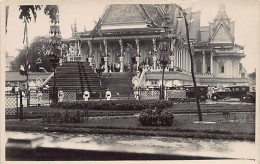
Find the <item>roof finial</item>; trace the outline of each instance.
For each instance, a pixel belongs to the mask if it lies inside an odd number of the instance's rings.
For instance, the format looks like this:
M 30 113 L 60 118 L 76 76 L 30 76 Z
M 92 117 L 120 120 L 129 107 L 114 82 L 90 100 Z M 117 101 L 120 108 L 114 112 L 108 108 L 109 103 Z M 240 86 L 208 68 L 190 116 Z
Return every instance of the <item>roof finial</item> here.
M 220 18 L 227 19 L 228 19 L 228 17 L 226 13 L 225 6 L 224 4 L 220 4 L 217 16 L 217 19 L 222 19 Z
M 76 18 L 75 18 L 74 31 L 75 32 L 77 32 L 77 27 Z

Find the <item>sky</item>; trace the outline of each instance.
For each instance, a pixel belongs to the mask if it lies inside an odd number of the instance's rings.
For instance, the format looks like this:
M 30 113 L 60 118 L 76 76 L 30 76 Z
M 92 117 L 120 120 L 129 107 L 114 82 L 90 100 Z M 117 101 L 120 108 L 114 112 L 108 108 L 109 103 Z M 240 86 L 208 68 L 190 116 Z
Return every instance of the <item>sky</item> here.
M 260 27 L 259 25 L 260 21 L 259 2 L 256 0 L 188 0 L 176 1 L 172 0 L 164 1 L 137 1 L 133 0 L 129 1 L 106 1 L 102 0 L 96 1 L 92 0 L 78 1 L 77 0 L 71 1 L 64 0 L 62 1 L 51 1 L 59 6 L 60 14 L 60 25 L 62 38 L 67 38 L 71 37 L 71 27 L 76 21 L 78 30 L 79 32 L 84 31 L 84 27 L 88 30 L 92 30 L 95 24 L 93 20 L 97 21 L 103 14 L 108 3 L 160 3 L 176 3 L 185 8 L 192 7 L 192 11 L 201 11 L 201 26 L 207 26 L 216 16 L 220 4 L 225 4 L 227 14 L 235 24 L 235 42 L 240 45 L 245 46 L 244 50 L 246 57 L 241 60 L 248 73 L 252 72 L 259 62 L 259 57 L 260 51 L 259 40 L 260 36 L 259 32 Z M 3 36 L 5 41 L 4 46 L 6 51 L 12 56 L 17 56 L 17 49 L 21 49 L 24 45 L 23 42 L 24 24 L 19 18 L 19 6 L 20 2 L 10 0 L 9 2 L 8 30 L 7 34 Z M 50 25 L 49 18 L 43 14 L 43 9 L 37 12 L 38 16 L 36 22 L 33 19 L 28 26 L 28 31 L 29 43 L 36 36 L 40 36 L 49 35 L 49 27 Z M 42 0 L 40 4 L 50 4 Z M 38 5 L 35 1 L 28 1 Z

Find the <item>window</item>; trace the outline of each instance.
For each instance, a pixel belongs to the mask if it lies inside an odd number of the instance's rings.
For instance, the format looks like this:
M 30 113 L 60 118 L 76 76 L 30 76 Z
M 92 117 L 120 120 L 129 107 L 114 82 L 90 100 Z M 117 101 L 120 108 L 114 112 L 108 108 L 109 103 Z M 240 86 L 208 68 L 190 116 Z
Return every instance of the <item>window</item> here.
M 241 88 L 242 91 L 246 91 L 246 88 L 244 87 Z
M 220 63 L 219 64 L 219 73 L 224 73 L 224 63 L 222 62 Z

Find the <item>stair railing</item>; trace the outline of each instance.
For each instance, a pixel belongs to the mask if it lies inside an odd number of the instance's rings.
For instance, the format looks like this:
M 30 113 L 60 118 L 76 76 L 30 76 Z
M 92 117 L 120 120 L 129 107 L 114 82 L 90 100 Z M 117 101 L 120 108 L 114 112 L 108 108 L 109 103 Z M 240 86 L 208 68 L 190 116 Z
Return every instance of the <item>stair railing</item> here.
M 51 73 L 49 77 L 41 84 L 41 88 L 42 87 L 48 83 L 50 79 L 54 76 L 54 72 L 52 73 Z

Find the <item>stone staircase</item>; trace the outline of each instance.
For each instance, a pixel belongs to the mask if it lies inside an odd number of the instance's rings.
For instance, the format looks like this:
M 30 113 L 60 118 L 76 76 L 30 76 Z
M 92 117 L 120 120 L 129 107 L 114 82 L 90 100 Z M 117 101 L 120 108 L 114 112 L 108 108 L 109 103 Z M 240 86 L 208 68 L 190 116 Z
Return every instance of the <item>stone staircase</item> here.
M 63 66 L 58 67 L 56 75 L 56 84 L 58 88 L 58 90 L 60 90 L 68 92 L 76 92 L 80 94 L 83 94 L 87 89 L 90 93 L 94 94 L 99 93 L 99 87 L 100 89 L 99 82 L 99 78 L 97 74 L 92 69 L 88 62 L 67 62 L 62 65 Z M 53 84 L 53 78 L 47 83 L 50 86 L 54 85 Z
M 103 73 L 102 76 L 102 92 L 105 93 L 107 88 L 109 89 L 112 94 L 112 100 L 113 98 L 120 99 L 128 99 L 128 93 L 131 99 L 135 98 L 134 97 L 133 91 L 133 87 L 132 80 L 129 80 L 129 74 L 126 72 L 113 72 L 111 73 Z M 130 84 L 130 89 L 129 86 L 129 82 Z
M 88 62 L 65 62 L 62 66 L 57 67 L 56 80 L 56 84 L 59 90 L 66 92 L 76 92 L 79 99 L 82 99 L 82 94 L 83 96 L 84 91 L 88 90 L 90 92 L 91 98 L 98 99 L 100 91 L 100 80 L 98 74 L 94 72 L 94 71 Z M 105 92 L 108 87 L 112 94 L 112 99 L 116 98 L 117 99 L 128 99 L 128 94 L 130 90 L 130 98 L 133 99 L 134 97 L 133 93 L 133 89 L 132 81 L 129 90 L 129 78 L 128 73 L 112 72 L 114 73 L 102 73 L 102 98 L 105 98 Z M 46 84 L 52 87 L 53 83 L 53 76 L 50 81 Z

